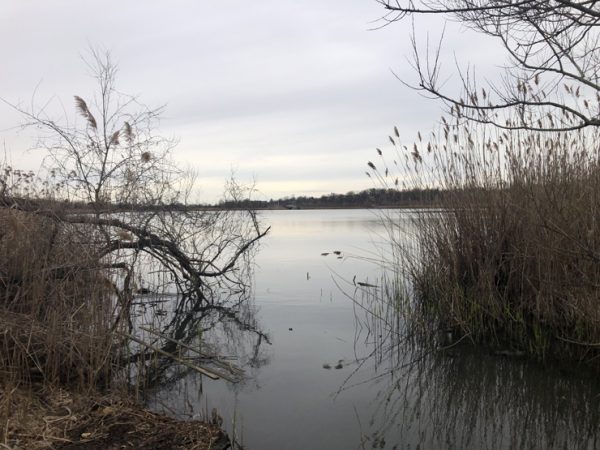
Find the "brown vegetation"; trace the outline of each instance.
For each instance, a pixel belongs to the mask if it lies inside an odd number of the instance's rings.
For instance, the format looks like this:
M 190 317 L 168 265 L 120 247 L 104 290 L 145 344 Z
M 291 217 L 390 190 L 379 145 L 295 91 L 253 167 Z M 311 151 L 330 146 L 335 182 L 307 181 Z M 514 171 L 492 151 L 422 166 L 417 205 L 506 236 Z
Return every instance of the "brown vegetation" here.
M 170 449 L 185 450 L 195 449 L 199 450 L 210 449 L 215 450 L 228 448 L 229 442 L 217 424 L 195 421 L 178 421 L 146 410 L 130 400 L 125 400 L 113 395 L 99 395 L 93 392 L 76 393 L 72 391 L 55 388 L 42 390 L 33 394 L 25 389 L 13 388 L 3 389 L 0 395 L 0 420 L 3 426 L 1 438 L 5 448 L 36 450 L 46 449 L 99 450 L 127 448 L 145 450 Z
M 443 211 L 416 213 L 414 221 L 415 248 L 411 248 L 411 241 L 397 239 L 399 264 L 407 276 L 410 309 L 429 336 L 438 336 L 437 330 L 449 331 L 456 339 L 465 338 L 497 348 L 523 351 L 543 360 L 554 358 L 592 362 L 597 361 L 600 338 L 600 263 L 600 241 L 597 236 L 600 219 L 600 158 L 594 145 L 598 134 L 592 130 L 563 133 L 540 134 L 527 131 L 512 133 L 475 126 L 463 126 L 458 119 L 454 124 L 445 123 L 440 133 L 444 137 L 427 144 L 416 143 L 411 153 L 400 146 L 395 159 L 406 163 L 394 166 L 409 184 L 425 186 L 436 185 L 444 191 L 441 200 Z M 402 224 L 393 222 L 391 226 L 400 233 Z M 387 177 L 379 175 L 382 182 L 386 183 Z
M 598 146 L 600 100 L 598 28 L 599 6 L 567 0 L 555 3 L 536 0 L 475 2 L 469 0 L 397 1 L 378 0 L 387 12 L 383 25 L 422 15 L 448 16 L 495 41 L 505 50 L 506 62 L 492 81 L 476 78 L 474 70 L 458 71 L 460 93 L 453 92 L 443 83 L 441 45 L 431 54 L 428 39 L 426 47 L 419 46 L 413 29 L 413 65 L 417 78 L 414 88 L 443 102 L 452 118 L 444 123 L 428 144 L 420 137 L 410 148 L 401 145 L 397 128 L 389 140 L 396 146 L 395 163 L 383 172 L 368 164 L 381 183 L 390 186 L 389 170 L 411 187 L 438 187 L 446 192 L 440 196 L 440 213 L 422 214 L 415 219 L 416 249 L 408 249 L 405 241 L 398 240 L 400 266 L 407 270 L 407 295 L 415 301 L 407 306 L 431 336 L 437 328 L 453 336 L 531 354 L 540 359 L 556 358 L 597 363 L 600 349 L 600 251 L 599 228 L 600 156 Z
M 226 314 L 231 322 L 242 321 L 228 306 L 242 303 L 248 290 L 249 257 L 258 240 L 266 234 L 253 211 L 209 211 L 168 209 L 169 204 L 186 204 L 191 187 L 185 174 L 169 159 L 173 143 L 152 134 L 159 110 L 151 110 L 114 89 L 115 68 L 108 56 L 92 55 L 99 89 L 99 104 L 86 103 L 82 97 L 75 96 L 77 113 L 86 119 L 82 127 L 67 119 L 64 126 L 46 116 L 46 109 L 27 111 L 15 105 L 30 125 L 49 133 L 38 145 L 46 151 L 45 178 L 4 165 L 0 177 L 0 382 L 3 394 L 0 403 L 0 446 L 11 448 L 156 448 L 213 448 L 219 431 L 197 423 L 184 424 L 150 413 L 129 400 L 116 402 L 114 394 L 129 398 L 130 389 L 139 395 L 144 387 L 160 382 L 175 360 L 215 377 L 236 380 L 243 374 L 231 364 L 224 364 L 216 354 L 200 354 L 198 341 L 205 329 L 204 319 L 213 325 Z M 138 303 L 151 300 L 150 293 L 156 297 L 168 293 L 170 312 L 150 319 L 155 322 L 145 331 L 134 326 L 134 297 Z M 116 201 L 141 207 L 135 213 L 109 212 Z M 217 372 L 198 367 L 198 361 L 217 366 Z M 191 349 L 197 351 L 189 359 L 177 358 Z M 257 325 L 244 323 L 244 330 L 254 332 Z M 233 183 L 237 197 L 245 192 L 239 185 Z M 88 209 L 69 208 L 74 200 Z M 143 291 L 147 297 L 135 297 Z
M 46 384 L 65 383 L 92 386 L 110 379 L 115 357 L 114 337 L 111 331 L 114 310 L 113 292 L 104 274 L 97 266 L 93 247 L 80 242 L 81 232 L 66 224 L 12 209 L 0 209 L 0 301 L 1 349 L 0 370 L 4 377 L 16 384 L 38 381 Z

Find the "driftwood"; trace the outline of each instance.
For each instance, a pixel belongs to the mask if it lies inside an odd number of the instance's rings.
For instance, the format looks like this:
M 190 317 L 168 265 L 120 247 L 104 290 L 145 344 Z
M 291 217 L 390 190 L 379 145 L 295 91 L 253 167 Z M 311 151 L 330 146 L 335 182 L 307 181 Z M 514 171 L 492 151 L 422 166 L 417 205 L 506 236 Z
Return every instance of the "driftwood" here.
M 139 338 L 127 333 L 121 332 L 116 332 L 119 334 L 133 341 L 150 349 L 151 350 L 177 362 L 197 372 L 207 376 L 212 379 L 216 380 L 222 377 L 222 376 L 202 367 L 193 364 L 188 361 L 177 356 L 153 345 L 146 342 Z
M 173 360 L 189 368 L 214 380 L 221 378 L 234 383 L 238 380 L 221 373 L 217 373 L 202 367 L 193 364 L 186 360 L 181 358 L 151 344 L 147 343 L 141 339 L 127 333 L 121 332 L 116 332 L 119 334 L 133 341 L 150 349 L 155 352 Z

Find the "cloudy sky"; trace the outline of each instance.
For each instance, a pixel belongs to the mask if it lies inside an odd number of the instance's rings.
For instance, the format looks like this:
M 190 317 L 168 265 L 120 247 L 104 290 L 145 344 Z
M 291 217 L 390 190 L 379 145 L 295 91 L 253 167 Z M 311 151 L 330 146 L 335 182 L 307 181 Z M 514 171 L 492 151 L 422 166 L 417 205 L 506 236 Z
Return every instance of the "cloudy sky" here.
M 366 162 L 373 157 L 376 147 L 385 147 L 390 130 L 397 124 L 404 142 L 412 142 L 418 130 L 428 132 L 440 118 L 441 105 L 405 87 L 394 77 L 394 73 L 410 82 L 415 77 L 406 59 L 410 56 L 410 21 L 372 31 L 384 10 L 373 0 L 263 0 L 251 2 L 230 0 L 112 1 L 4 1 L 0 6 L 0 37 L 3 69 L 0 73 L 0 97 L 12 103 L 30 104 L 33 100 L 39 105 L 51 99 L 72 115 L 74 93 L 88 99 L 94 91 L 94 82 L 81 59 L 90 47 L 109 49 L 119 68 L 117 86 L 121 92 L 138 95 L 142 102 L 152 106 L 167 105 L 160 127 L 161 134 L 178 137 L 175 159 L 198 170 L 201 201 L 217 201 L 225 180 L 233 169 L 241 181 L 257 180 L 258 197 L 267 199 L 293 195 L 317 195 L 363 189 L 373 186 L 365 174 Z M 0 135 L 9 164 L 29 169 L 38 168 L 43 155 L 40 151 L 26 151 L 34 144 L 34 132 L 15 129 L 23 120 L 6 105 L 0 105 Z M 455 23 L 447 24 L 444 57 L 449 61 L 448 74 L 452 73 L 455 58 L 465 64 L 490 57 L 490 45 Z M 429 18 L 416 22 L 417 36 L 424 40 L 428 30 L 435 39 L 445 24 L 439 18 Z

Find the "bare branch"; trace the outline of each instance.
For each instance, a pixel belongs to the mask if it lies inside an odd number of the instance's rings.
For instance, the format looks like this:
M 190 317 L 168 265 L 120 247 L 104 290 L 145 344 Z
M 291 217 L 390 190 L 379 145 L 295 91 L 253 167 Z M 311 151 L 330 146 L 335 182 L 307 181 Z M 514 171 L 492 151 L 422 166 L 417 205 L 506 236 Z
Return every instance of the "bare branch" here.
M 463 91 L 460 98 L 448 93 L 439 84 L 441 44 L 437 49 L 433 58 L 429 57 L 429 43 L 425 52 L 427 64 L 423 66 L 421 53 L 418 49 L 413 27 L 413 64 L 419 80 L 415 88 L 442 100 L 450 107 L 451 112 L 464 114 L 464 118 L 478 122 L 491 124 L 508 129 L 529 129 L 537 131 L 573 130 L 600 125 L 600 106 L 596 98 L 600 88 L 600 5 L 593 1 L 558 0 L 554 2 L 535 0 L 512 1 L 508 0 L 443 0 L 399 1 L 377 0 L 389 12 L 382 19 L 386 24 L 425 14 L 438 14 L 455 18 L 471 28 L 498 40 L 506 50 L 510 63 L 504 73 L 504 88 L 500 89 L 488 83 L 486 102 L 478 101 L 479 90 L 474 82 L 469 81 L 469 73 L 459 70 Z M 508 109 L 507 116 L 521 116 L 521 123 L 510 123 L 494 114 Z

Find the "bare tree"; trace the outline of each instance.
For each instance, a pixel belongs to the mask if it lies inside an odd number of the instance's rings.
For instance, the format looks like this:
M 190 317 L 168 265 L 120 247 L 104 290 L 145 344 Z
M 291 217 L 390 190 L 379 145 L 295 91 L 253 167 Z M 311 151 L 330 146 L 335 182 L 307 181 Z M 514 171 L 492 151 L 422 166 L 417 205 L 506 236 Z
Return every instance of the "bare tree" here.
M 69 266 L 52 268 L 56 276 L 64 276 L 74 270 L 104 270 L 119 300 L 115 326 L 124 318 L 129 319 L 129 312 L 134 293 L 160 290 L 176 292 L 184 302 L 192 298 L 197 306 L 224 305 L 230 297 L 222 293 L 226 290 L 240 292 L 248 287 L 248 276 L 251 270 L 249 256 L 256 244 L 269 230 L 262 227 L 253 211 L 209 211 L 191 208 L 172 208 L 173 204 L 186 205 L 191 182 L 170 158 L 175 142 L 156 135 L 155 130 L 162 108 L 152 109 L 143 105 L 134 97 L 121 94 L 115 87 L 116 68 L 109 55 L 93 52 L 89 65 L 97 81 L 98 92 L 91 100 L 78 96 L 73 97 L 78 120 L 53 120 L 44 109 L 26 109 L 18 105 L 11 105 L 26 118 L 25 126 L 37 128 L 41 134 L 37 147 L 46 150 L 45 167 L 54 186 L 53 194 L 54 200 L 70 200 L 86 207 L 82 210 L 57 202 L 40 202 L 11 193 L 9 178 L 15 173 L 8 170 L 0 177 L 1 205 L 41 215 L 69 229 L 73 239 L 88 250 Z M 115 204 L 127 205 L 131 212 L 115 212 Z M 236 195 L 240 195 L 240 187 L 236 184 Z
M 36 127 L 40 134 L 36 147 L 46 150 L 45 165 L 52 175 L 63 182 L 61 195 L 67 199 L 87 202 L 96 209 L 107 203 L 119 202 L 133 204 L 153 205 L 174 202 L 180 194 L 177 187 L 181 172 L 170 160 L 170 154 L 176 142 L 154 134 L 163 107 L 152 109 L 139 103 L 135 97 L 122 94 L 116 90 L 115 83 L 117 68 L 112 62 L 109 54 L 101 55 L 93 51 L 91 60 L 88 65 L 98 84 L 98 92 L 91 102 L 74 95 L 76 111 L 84 120 L 83 126 L 75 120 L 55 121 L 45 111 L 46 107 L 28 110 L 16 105 L 11 105 L 25 117 L 24 127 Z
M 420 15 L 446 15 L 458 20 L 467 26 L 499 41 L 508 54 L 509 63 L 500 82 L 478 86 L 478 82 L 469 71 L 461 73 L 463 96 L 455 96 L 447 92 L 440 81 L 440 47 L 434 52 L 425 55 L 419 50 L 413 30 L 414 65 L 418 76 L 417 89 L 444 101 L 455 116 L 510 129 L 527 129 L 541 131 L 571 130 L 600 125 L 600 4 L 593 0 L 376 0 L 389 12 L 381 19 L 385 25 Z

